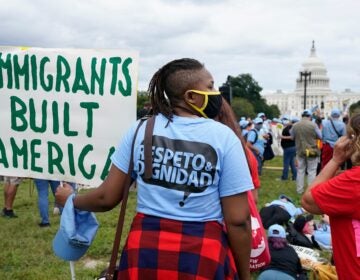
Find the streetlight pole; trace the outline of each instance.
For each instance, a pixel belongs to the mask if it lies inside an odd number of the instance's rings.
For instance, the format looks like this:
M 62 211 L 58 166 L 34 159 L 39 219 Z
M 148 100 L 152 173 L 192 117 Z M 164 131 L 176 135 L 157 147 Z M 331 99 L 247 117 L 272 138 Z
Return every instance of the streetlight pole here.
M 304 111 L 306 108 L 306 93 L 307 85 L 307 81 L 310 81 L 311 79 L 311 73 L 312 72 L 304 70 L 306 71 L 301 71 L 300 74 L 300 81 L 301 83 L 304 76 Z

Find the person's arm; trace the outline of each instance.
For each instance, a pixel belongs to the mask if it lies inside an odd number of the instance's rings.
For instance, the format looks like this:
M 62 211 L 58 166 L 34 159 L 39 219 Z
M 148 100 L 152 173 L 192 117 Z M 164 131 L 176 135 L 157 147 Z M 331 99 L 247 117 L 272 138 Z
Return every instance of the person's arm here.
M 294 126 L 290 129 L 289 133 L 291 138 L 289 139 L 294 140 L 295 140 L 295 135 Z
M 255 142 L 255 137 L 256 139 L 255 133 L 251 130 L 250 130 L 247 135 L 247 137 L 246 146 L 257 155 L 259 154 L 259 150 L 254 146 Z
M 293 139 L 292 136 L 287 136 L 281 135 L 280 138 L 283 139 L 292 140 Z
M 342 163 L 350 157 L 353 152 L 353 149 L 351 144 L 352 140 L 345 136 L 343 136 L 337 141 L 334 147 L 333 157 L 326 165 L 317 177 L 313 181 L 307 189 L 302 197 L 301 204 L 304 209 L 309 212 L 315 214 L 323 214 L 321 210 L 316 203 L 312 195 L 311 190 L 313 188 L 319 184 L 329 180 L 330 179 L 335 176 L 338 170 Z
M 255 204 L 257 204 L 258 200 L 258 190 L 259 189 L 255 188 L 251 191 L 252 193 Z
M 100 186 L 84 194 L 78 195 L 74 198 L 74 207 L 80 210 L 84 210 L 94 212 L 102 212 L 110 210 L 116 206 L 121 200 L 127 177 L 127 174 L 126 174 L 113 165 L 112 165 L 109 173 L 107 177 Z M 64 183 L 64 187 L 58 187 L 55 193 L 56 203 L 63 207 L 69 195 L 73 192 L 73 188 L 68 184 Z
M 250 279 L 250 262 L 251 242 L 252 238 L 251 231 L 251 222 L 248 202 L 247 193 L 245 192 L 240 194 L 221 198 L 222 208 L 224 218 L 228 233 L 228 240 L 235 262 L 238 273 L 240 279 Z
M 259 155 L 260 152 L 259 151 L 250 141 L 247 141 L 246 144 L 249 149 L 255 152 L 256 155 Z

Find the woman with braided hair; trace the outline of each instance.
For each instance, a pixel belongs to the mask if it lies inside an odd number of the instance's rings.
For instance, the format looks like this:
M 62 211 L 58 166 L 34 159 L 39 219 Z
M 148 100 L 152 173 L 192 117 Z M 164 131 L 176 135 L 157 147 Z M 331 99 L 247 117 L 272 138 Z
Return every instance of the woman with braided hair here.
M 332 158 L 323 169 L 308 188 L 302 198 L 302 206 L 309 212 L 315 214 L 328 214 L 331 228 L 331 237 L 333 249 L 333 255 L 337 272 L 339 279 L 359 279 L 360 271 L 360 114 L 352 116 L 347 127 L 347 135 L 339 138 L 335 144 Z M 340 167 L 347 159 L 351 159 L 353 167 L 340 173 Z
M 245 157 L 239 140 L 229 127 L 211 119 L 219 113 L 222 101 L 221 93 L 214 89 L 214 82 L 212 76 L 201 63 L 193 59 L 185 58 L 169 62 L 156 72 L 150 82 L 149 89 L 150 99 L 155 121 L 151 141 L 152 161 L 150 177 L 146 172 L 146 157 L 144 140 L 145 126 L 141 126 L 136 137 L 133 152 L 134 174 L 138 190 L 136 215 L 133 220 L 129 235 L 121 255 L 119 279 L 250 279 L 249 264 L 251 244 L 251 226 L 246 192 L 254 188 Z M 121 201 L 131 154 L 131 146 L 137 125 L 135 123 L 125 136 L 111 158 L 112 166 L 106 179 L 97 189 L 82 195 L 77 195 L 73 202 L 77 209 L 92 211 L 106 211 L 112 209 Z M 57 191 L 57 202 L 64 204 L 72 189 L 66 186 Z

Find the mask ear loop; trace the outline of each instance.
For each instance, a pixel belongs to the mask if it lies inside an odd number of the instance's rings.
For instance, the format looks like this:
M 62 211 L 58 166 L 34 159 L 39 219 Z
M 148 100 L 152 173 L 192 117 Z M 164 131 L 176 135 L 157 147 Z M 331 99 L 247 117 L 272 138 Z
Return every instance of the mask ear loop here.
M 200 108 L 192 104 L 187 102 L 188 104 L 189 105 L 195 110 L 200 113 L 203 117 L 208 118 L 208 117 L 203 111 L 206 107 L 208 103 L 208 94 L 203 93 L 193 90 L 189 90 L 184 93 L 186 93 L 191 91 L 205 96 L 204 102 L 202 106 Z

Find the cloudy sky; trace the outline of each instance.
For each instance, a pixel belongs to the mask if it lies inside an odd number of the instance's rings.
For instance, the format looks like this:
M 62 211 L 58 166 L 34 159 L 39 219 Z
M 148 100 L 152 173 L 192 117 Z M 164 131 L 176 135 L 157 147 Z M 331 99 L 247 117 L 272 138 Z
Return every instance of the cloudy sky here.
M 327 68 L 331 89 L 342 92 L 346 87 L 360 92 L 360 35 L 359 20 L 360 0 L 304 0 L 300 1 L 288 0 L 129 0 L 0 0 L 0 45 L 67 48 L 115 48 L 137 50 L 140 55 L 139 80 L 139 90 L 145 90 L 153 73 L 166 62 L 181 57 L 193 57 L 203 62 L 213 75 L 218 86 L 223 83 L 228 75 L 234 76 L 249 72 L 266 92 L 277 90 L 292 91 L 302 63 L 310 55 L 311 41 L 315 40 L 317 55 L 324 63 Z

